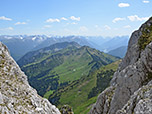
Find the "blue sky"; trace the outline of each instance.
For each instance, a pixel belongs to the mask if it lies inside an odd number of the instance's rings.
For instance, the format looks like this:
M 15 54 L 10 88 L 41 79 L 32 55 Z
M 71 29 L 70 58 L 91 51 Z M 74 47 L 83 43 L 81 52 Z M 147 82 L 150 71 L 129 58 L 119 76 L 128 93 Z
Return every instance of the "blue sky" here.
M 50 35 L 48 34 L 57 35 L 75 35 L 98 36 L 116 36 L 129 35 L 135 30 L 152 15 L 152 0 L 0 0 L 0 35 L 9 35 L 26 34 L 30 35 L 37 34 L 43 34 Z

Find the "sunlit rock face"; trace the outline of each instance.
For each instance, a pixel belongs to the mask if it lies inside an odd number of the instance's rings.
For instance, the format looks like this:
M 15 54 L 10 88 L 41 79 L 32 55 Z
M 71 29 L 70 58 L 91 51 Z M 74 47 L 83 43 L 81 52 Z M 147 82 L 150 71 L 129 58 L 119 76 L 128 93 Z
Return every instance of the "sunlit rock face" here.
M 60 114 L 59 110 L 46 99 L 43 98 L 38 95 L 35 89 L 34 89 L 28 84 L 27 77 L 20 69 L 19 67 L 16 63 L 12 58 L 9 53 L 7 47 L 0 42 L 0 114 Z
M 152 18 L 151 18 L 138 29 L 140 30 L 135 31 L 132 35 L 129 42 L 128 49 L 126 55 L 123 60 L 118 69 L 115 73 L 111 82 L 111 86 L 104 91 L 100 94 L 97 101 L 90 111 L 90 114 L 142 114 L 152 114 L 152 62 Z

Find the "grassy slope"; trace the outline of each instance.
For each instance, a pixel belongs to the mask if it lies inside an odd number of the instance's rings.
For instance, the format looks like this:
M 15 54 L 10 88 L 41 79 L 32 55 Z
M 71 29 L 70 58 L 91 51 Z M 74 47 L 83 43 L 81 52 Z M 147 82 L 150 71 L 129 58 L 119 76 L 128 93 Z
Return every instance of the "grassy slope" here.
M 91 70 L 92 65 L 88 65 L 88 63 L 92 61 L 92 59 L 89 54 L 84 51 L 86 50 L 82 50 L 81 54 L 77 56 L 76 57 L 77 52 L 73 55 L 68 56 L 64 57 L 64 63 L 57 67 L 52 70 L 51 72 L 56 72 L 60 77 L 59 76 L 59 81 L 62 83 L 66 82 L 67 80 L 69 81 L 73 81 L 81 78 L 82 76 L 87 75 L 88 75 L 90 68 Z
M 59 108 L 63 105 L 67 104 L 73 107 L 74 113 L 77 114 L 86 114 L 90 109 L 92 104 L 96 102 L 96 100 L 97 96 L 96 96 L 92 98 L 88 99 L 88 95 L 89 93 L 92 89 L 92 88 L 96 86 L 97 77 L 98 76 L 96 75 L 102 71 L 106 71 L 112 69 L 115 71 L 117 69 L 118 65 L 120 62 L 121 61 L 117 61 L 113 63 L 106 66 L 102 67 L 98 70 L 88 76 L 86 76 L 86 77 L 79 80 L 77 84 L 73 84 L 75 86 L 71 86 L 72 84 L 62 90 L 62 91 L 58 93 L 61 94 L 59 102 L 61 102 L 58 105 Z
M 94 96 L 96 97 L 93 97 L 87 100 L 82 104 L 78 106 L 76 110 L 75 111 L 74 110 L 75 114 L 87 114 L 90 110 L 91 109 L 93 104 L 97 101 L 97 97 L 99 96 Z
M 60 107 L 63 105 L 67 104 L 73 107 L 74 111 L 77 114 L 81 114 L 79 113 L 85 111 L 87 112 L 90 108 L 89 106 L 95 102 L 96 101 L 96 97 L 95 97 L 88 99 L 88 95 L 91 90 L 92 92 L 92 88 L 96 87 L 97 82 L 97 75 L 99 71 L 104 69 L 104 67 L 98 71 L 94 72 L 94 71 L 98 69 L 102 66 L 104 66 L 114 61 L 118 60 L 119 59 L 112 56 L 111 56 L 94 49 L 85 46 L 80 48 L 74 49 L 69 48 L 67 49 L 61 50 L 52 54 L 52 53 L 44 55 L 43 55 L 42 51 L 38 57 L 34 57 L 36 61 L 33 62 L 28 64 L 25 64 L 22 68 L 28 76 L 30 84 L 36 89 L 37 89 L 39 94 L 44 97 L 52 100 L 52 96 L 55 100 L 55 103 L 58 103 L 58 107 Z M 107 65 L 105 69 L 109 69 Z M 112 67 L 112 63 L 109 67 L 110 68 Z M 118 64 L 114 65 L 115 66 Z
M 92 59 L 88 53 L 87 53 L 83 55 L 83 58 L 81 55 L 76 57 L 77 56 L 70 56 L 65 58 L 64 63 L 59 66 L 55 67 L 54 69 L 49 72 L 49 74 L 52 74 L 54 72 L 59 75 L 59 83 L 63 83 L 69 81 L 67 82 L 77 80 L 84 76 L 88 75 L 89 72 L 92 66 L 93 65 L 88 65 L 88 63 L 92 61 Z M 46 98 L 48 98 L 53 92 L 51 91 L 49 91 L 45 93 L 44 96 Z
M 74 109 L 75 114 L 87 114 L 90 110 L 92 105 L 96 102 L 98 95 L 89 99 L 86 99 L 86 101 L 80 105 L 79 104 L 75 110 Z M 117 70 L 119 63 L 120 65 L 121 60 L 120 60 L 118 61 L 117 61 L 111 64 L 107 65 L 103 67 L 102 67 L 93 74 L 95 77 L 96 79 L 97 74 L 101 71 L 105 71 L 109 70 L 113 69 L 112 70 L 116 71 L 116 68 Z
M 33 57 L 38 59 L 35 59 L 34 62 L 26 64 L 23 67 L 22 65 L 22 70 L 28 75 L 29 81 L 32 87 L 33 86 L 37 90 L 39 94 L 47 98 L 52 94 L 55 89 L 63 83 L 69 83 L 73 81 L 77 80 L 85 76 L 86 76 L 92 71 L 99 68 L 100 67 L 110 63 L 113 61 L 118 60 L 118 58 L 105 54 L 97 50 L 90 48 L 86 46 L 84 46 L 80 48 L 66 48 L 62 50 L 58 51 L 54 53 L 47 54 L 42 52 L 36 56 Z M 54 82 L 55 86 L 53 85 Z

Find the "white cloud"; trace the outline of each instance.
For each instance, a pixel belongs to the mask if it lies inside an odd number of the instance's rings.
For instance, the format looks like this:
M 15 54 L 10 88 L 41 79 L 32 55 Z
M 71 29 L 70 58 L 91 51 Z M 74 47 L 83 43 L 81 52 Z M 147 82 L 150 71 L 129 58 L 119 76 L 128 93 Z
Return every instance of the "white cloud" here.
M 1 15 L 0 20 L 12 21 L 12 19 L 10 18 L 4 17 L 6 16 L 2 16 Z
M 49 18 L 51 19 L 46 20 L 46 22 L 52 22 L 50 23 L 56 22 L 60 22 L 62 20 L 67 21 L 68 19 L 64 17 L 62 17 L 59 19 L 56 18 L 56 19 Z M 70 18 L 71 20 L 80 21 L 80 17 L 71 16 Z M 78 24 L 76 23 L 70 23 L 73 24 Z
M 122 21 L 127 19 L 124 18 L 116 18 L 111 22 L 116 23 L 118 21 Z
M 70 18 L 71 20 L 80 21 L 80 17 L 71 16 Z
M 73 25 L 79 24 L 75 22 L 71 23 Z
M 106 25 L 104 26 L 105 30 L 110 30 L 112 28 L 107 25 Z
M 74 25 L 79 24 L 75 22 L 71 22 L 73 23 L 66 23 L 66 25 Z
M 53 26 L 49 25 L 45 25 L 44 28 L 51 28 Z
M 82 26 L 78 29 L 82 32 L 84 32 L 88 31 L 88 28 L 84 26 Z
M 93 26 L 95 27 L 97 31 L 102 31 L 102 29 L 97 25 Z
M 24 25 L 28 23 L 25 22 L 19 22 L 15 23 L 15 25 Z
M 151 1 L 145 0 L 142 2 L 145 3 L 149 3 Z
M 131 21 L 145 21 L 149 19 L 149 17 L 139 17 L 136 15 L 132 15 L 134 16 L 128 16 L 128 19 Z
M 14 30 L 13 27 L 7 27 L 9 28 L 5 28 L 8 30 Z
M 129 7 L 131 5 L 127 3 L 119 3 L 118 6 L 121 7 Z
M 64 17 L 62 17 L 61 20 L 63 20 L 67 21 L 68 19 Z
M 14 30 L 14 28 L 13 27 L 10 27 L 6 28 L 1 28 L 0 30 L 4 31 L 9 30 Z
M 14 30 L 13 27 L 9 27 L 7 28 L 1 28 L 0 30 L 6 31 L 7 30 Z
M 131 28 L 131 26 L 129 25 L 127 25 L 122 28 Z
M 46 20 L 46 22 L 52 22 L 50 23 L 56 22 L 60 22 L 60 20 L 59 19 L 55 19 L 49 18 L 51 19 Z

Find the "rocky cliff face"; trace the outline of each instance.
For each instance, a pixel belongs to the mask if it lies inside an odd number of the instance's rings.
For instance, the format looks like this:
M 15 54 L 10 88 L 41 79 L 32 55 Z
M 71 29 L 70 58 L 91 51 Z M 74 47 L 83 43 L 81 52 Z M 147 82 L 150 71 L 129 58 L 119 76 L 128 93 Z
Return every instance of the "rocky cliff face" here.
M 135 31 L 132 35 L 129 42 L 127 53 L 125 57 L 119 67 L 116 73 L 115 73 L 111 82 L 111 86 L 104 91 L 100 94 L 96 103 L 92 108 L 90 112 L 90 114 L 152 114 L 152 62 L 152 18 L 151 18 L 138 29 L 140 30 Z
M 36 90 L 29 86 L 27 79 L 27 78 L 23 72 L 20 69 L 16 63 L 12 58 L 9 53 L 7 47 L 5 46 L 0 42 L 0 114 L 60 114 L 59 110 L 54 106 L 51 104 L 50 104 L 48 100 L 44 99 L 37 94 Z

